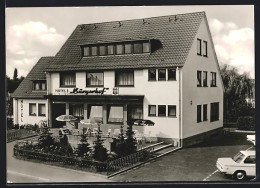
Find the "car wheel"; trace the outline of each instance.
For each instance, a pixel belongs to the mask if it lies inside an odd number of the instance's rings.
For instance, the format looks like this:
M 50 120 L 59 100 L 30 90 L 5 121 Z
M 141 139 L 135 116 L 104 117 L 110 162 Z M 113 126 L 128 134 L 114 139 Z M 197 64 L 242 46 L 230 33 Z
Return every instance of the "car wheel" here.
M 246 175 L 247 174 L 243 171 L 236 171 L 234 174 L 234 176 L 237 180 L 241 180 L 245 179 Z

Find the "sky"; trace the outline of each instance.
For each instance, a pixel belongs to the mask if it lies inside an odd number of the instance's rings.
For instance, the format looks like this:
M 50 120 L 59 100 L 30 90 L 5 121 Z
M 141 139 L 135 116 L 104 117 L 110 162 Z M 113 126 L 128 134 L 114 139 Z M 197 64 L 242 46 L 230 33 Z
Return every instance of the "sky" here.
M 78 24 L 83 24 L 125 20 L 178 14 L 194 12 L 205 11 L 209 24 L 218 60 L 220 65 L 224 63 L 230 65 L 234 66 L 238 69 L 240 73 L 247 72 L 251 78 L 255 78 L 254 45 L 254 9 L 253 5 L 212 5 L 210 6 L 135 6 L 128 7 L 124 6 L 118 7 L 68 7 L 8 8 L 6 10 L 6 73 L 9 77 L 13 77 L 14 68 L 18 68 L 18 77 L 22 76 L 26 76 L 31 69 L 40 58 L 44 56 L 55 56 L 65 42 Z

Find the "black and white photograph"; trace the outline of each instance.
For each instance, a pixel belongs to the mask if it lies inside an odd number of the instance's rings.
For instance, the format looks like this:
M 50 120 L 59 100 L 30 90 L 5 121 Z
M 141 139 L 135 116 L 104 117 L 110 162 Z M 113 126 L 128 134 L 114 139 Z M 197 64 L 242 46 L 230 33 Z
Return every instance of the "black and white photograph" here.
M 178 6 L 169 5 L 165 6 L 125 6 L 61 7 L 14 7 L 6 8 L 5 30 L 6 48 L 6 170 L 7 184 L 38 183 L 144 182 L 251 182 L 256 180 L 255 121 L 255 48 L 254 5 L 186 5 Z

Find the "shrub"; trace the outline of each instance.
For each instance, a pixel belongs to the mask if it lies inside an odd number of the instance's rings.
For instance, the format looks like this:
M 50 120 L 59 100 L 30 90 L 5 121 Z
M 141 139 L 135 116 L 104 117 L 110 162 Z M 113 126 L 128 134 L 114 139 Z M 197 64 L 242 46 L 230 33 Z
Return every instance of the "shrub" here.
M 239 130 L 245 130 L 254 131 L 255 129 L 255 116 L 241 116 L 243 117 L 239 117 L 237 121 L 237 126 Z
M 65 134 L 61 139 L 60 137 L 60 140 L 58 152 L 60 155 L 67 156 L 72 156 L 73 154 L 73 150 L 69 142 L 68 143 L 68 138 Z
M 143 151 L 142 152 L 142 156 L 141 154 L 140 161 L 142 162 L 147 160 L 151 157 L 151 153 L 149 151 L 145 150 Z
M 85 158 L 89 157 L 89 152 L 90 154 L 91 149 L 88 142 L 87 137 L 84 133 L 81 137 L 80 143 L 75 151 L 76 156 L 79 157 Z

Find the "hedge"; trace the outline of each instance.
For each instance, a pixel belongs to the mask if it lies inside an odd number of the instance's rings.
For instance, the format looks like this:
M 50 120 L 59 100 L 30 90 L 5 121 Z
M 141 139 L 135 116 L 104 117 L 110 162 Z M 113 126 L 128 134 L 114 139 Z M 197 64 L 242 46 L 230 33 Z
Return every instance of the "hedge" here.
M 237 126 L 239 130 L 243 130 L 254 131 L 255 129 L 255 116 L 241 116 L 243 117 L 239 117 L 237 121 Z

